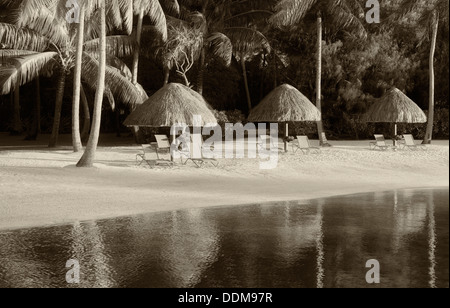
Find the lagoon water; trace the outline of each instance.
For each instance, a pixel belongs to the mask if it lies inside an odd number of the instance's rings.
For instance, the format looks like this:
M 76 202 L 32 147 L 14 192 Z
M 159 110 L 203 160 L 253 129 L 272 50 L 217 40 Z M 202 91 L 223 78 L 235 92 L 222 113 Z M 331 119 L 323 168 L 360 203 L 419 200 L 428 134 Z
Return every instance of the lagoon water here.
M 109 220 L 78 223 L 71 225 L 4 232 L 0 232 L 0 287 L 256 287 L 322 288 L 327 287 L 449 287 L 449 189 L 426 189 L 364 194 L 308 201 L 190 210 L 143 215 Z M 366 261 L 377 259 L 381 267 L 381 284 L 369 285 L 366 281 Z M 69 285 L 66 281 L 66 263 L 71 258 L 80 262 L 80 285 Z

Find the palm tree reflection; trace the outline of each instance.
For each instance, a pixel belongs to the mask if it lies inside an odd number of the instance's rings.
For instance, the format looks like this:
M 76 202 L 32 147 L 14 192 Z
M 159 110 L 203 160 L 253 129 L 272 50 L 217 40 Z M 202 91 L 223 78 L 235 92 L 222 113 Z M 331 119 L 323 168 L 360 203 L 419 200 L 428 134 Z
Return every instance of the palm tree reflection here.
M 429 285 L 432 289 L 437 287 L 436 282 L 437 281 L 436 274 L 436 268 L 437 264 L 436 259 L 437 239 L 436 234 L 435 206 L 433 196 L 433 192 L 430 190 L 428 197 L 428 235 L 429 257 L 430 264 L 429 271 L 430 278 Z
M 94 288 L 106 288 L 115 287 L 116 283 L 113 277 L 114 271 L 110 265 L 110 258 L 106 253 L 102 234 L 100 229 L 96 222 L 88 222 L 83 224 L 77 223 L 73 224 L 71 232 L 72 243 L 71 252 L 72 258 L 77 260 L 80 262 L 81 272 L 81 285 Z

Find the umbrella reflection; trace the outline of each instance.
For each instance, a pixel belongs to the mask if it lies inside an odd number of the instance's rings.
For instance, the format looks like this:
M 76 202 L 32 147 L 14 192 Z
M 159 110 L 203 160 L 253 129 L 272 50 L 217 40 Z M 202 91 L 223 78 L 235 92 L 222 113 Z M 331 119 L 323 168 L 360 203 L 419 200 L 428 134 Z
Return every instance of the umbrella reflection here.
M 171 214 L 172 218 L 172 230 L 169 236 L 167 244 L 163 248 L 162 257 L 166 263 L 164 266 L 169 274 L 175 287 L 182 288 L 193 287 L 201 281 L 202 275 L 209 265 L 215 262 L 218 256 L 220 241 L 217 228 L 214 223 L 205 216 L 202 210 L 195 209 L 184 212 L 174 212 Z

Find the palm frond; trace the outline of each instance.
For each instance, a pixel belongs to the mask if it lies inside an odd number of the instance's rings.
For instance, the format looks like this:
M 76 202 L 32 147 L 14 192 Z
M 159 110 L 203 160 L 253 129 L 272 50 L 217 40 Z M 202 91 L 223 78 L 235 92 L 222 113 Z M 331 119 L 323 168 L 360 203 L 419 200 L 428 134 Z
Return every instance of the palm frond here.
M 338 29 L 348 29 L 351 33 L 359 38 L 363 39 L 367 38 L 367 32 L 361 19 L 365 16 L 361 12 L 357 7 L 356 11 L 350 6 L 348 0 L 337 0 L 334 5 L 329 8 L 330 14 L 334 22 L 334 26 Z M 354 4 L 352 0 L 351 3 Z M 355 7 L 355 5 L 352 6 Z
M 112 93 L 111 89 L 108 87 L 105 88 L 104 96 L 106 96 L 110 105 L 111 109 L 114 111 L 115 111 L 116 105 L 114 95 Z
M 262 51 L 271 52 L 271 47 L 269 42 L 267 38 L 260 32 L 256 30 L 250 28 L 238 27 L 224 29 L 224 33 L 230 40 L 233 45 L 234 53 L 236 57 L 240 59 L 242 57 L 249 59 L 256 55 L 261 53 Z
M 42 52 L 48 49 L 50 42 L 47 38 L 32 30 L 18 27 L 17 26 L 5 23 L 0 23 L 0 47 L 8 49 L 29 50 L 38 52 Z
M 133 30 L 133 20 L 134 16 L 133 11 L 133 6 L 131 1 L 127 0 L 119 0 L 119 4 L 121 15 L 122 22 L 123 26 L 123 30 L 126 31 L 127 34 L 131 34 Z
M 18 26 L 22 26 L 32 22 L 35 18 L 39 16 L 41 11 L 47 10 L 51 12 L 55 12 L 59 1 L 53 0 L 12 0 L 8 0 L 3 2 L 9 2 L 9 6 L 13 6 L 10 12 L 9 20 L 13 23 Z
M 177 16 L 180 14 L 180 6 L 177 0 L 161 0 L 160 3 L 162 7 L 165 11 L 166 13 Z
M 152 23 L 155 27 L 163 40 L 163 41 L 167 40 L 168 35 L 167 30 L 167 25 L 166 16 L 162 7 L 158 0 L 134 0 L 134 11 L 135 15 L 139 15 L 142 10 L 145 15 L 149 17 Z
M 64 47 L 68 44 L 69 30 L 68 24 L 65 18 L 57 17 L 54 12 L 52 12 L 47 8 L 42 8 L 39 14 L 32 19 L 25 22 L 22 21 L 17 24 L 18 27 L 31 29 L 35 31 L 43 36 L 47 38 L 53 43 L 58 46 Z
M 23 85 L 38 77 L 41 71 L 57 56 L 57 52 L 46 52 L 12 58 L 9 61 L 11 65 L 0 68 L 0 94 L 7 94 L 15 90 L 19 86 Z
M 10 58 L 23 56 L 28 55 L 36 54 L 36 52 L 32 51 L 25 50 L 7 49 L 0 49 L 0 57 L 2 61 L 2 63 L 4 62 Z
M 236 25 L 244 25 L 253 24 L 257 22 L 260 22 L 264 20 L 268 20 L 273 14 L 273 12 L 268 10 L 254 9 L 256 10 L 252 10 L 244 12 L 240 12 L 231 16 L 230 16 L 225 19 L 225 22 L 230 23 L 232 23 Z
M 113 55 L 117 57 L 124 57 L 132 55 L 133 52 L 137 44 L 134 38 L 135 37 L 119 35 L 117 36 L 108 36 L 106 39 L 107 50 L 107 54 Z M 100 39 L 98 38 L 93 40 L 89 41 L 84 44 L 85 51 L 89 53 L 97 53 L 99 49 L 99 45 Z
M 146 95 L 143 96 L 137 88 L 125 77 L 122 74 L 119 70 L 110 66 L 107 66 L 106 71 L 106 76 L 105 80 L 106 86 L 110 89 L 116 100 L 131 106 L 141 105 L 146 98 Z M 92 56 L 84 52 L 82 65 L 83 75 L 83 80 L 93 88 L 96 88 L 98 80 L 98 70 L 99 62 Z
M 232 58 L 233 52 L 233 46 L 230 39 L 222 33 L 217 32 L 212 34 L 206 39 L 206 43 L 208 47 L 208 51 L 216 57 L 222 59 L 227 66 L 230 66 Z
M 120 59 L 119 58 L 112 55 L 108 55 L 107 58 L 107 65 L 108 65 L 117 69 L 121 72 L 121 74 L 129 80 L 131 81 L 132 79 L 132 73 L 128 66 Z
M 281 0 L 275 7 L 276 13 L 270 18 L 269 22 L 274 26 L 280 28 L 285 27 L 289 27 L 299 23 L 306 15 L 311 9 L 318 1 L 316 0 Z

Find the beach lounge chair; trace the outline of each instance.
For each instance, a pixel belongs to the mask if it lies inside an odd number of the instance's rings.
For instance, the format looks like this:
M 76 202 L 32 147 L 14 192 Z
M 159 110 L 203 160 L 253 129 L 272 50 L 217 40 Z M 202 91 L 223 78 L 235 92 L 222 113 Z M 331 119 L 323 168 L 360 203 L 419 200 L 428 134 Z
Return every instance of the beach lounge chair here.
M 405 134 L 407 135 L 403 135 L 404 139 L 404 141 L 403 148 L 407 148 L 411 150 L 416 150 L 418 149 L 426 151 L 428 148 L 423 144 L 418 144 L 416 143 L 414 138 L 413 135 L 409 134 Z
M 219 167 L 219 162 L 214 158 L 207 158 L 203 156 L 203 150 L 204 148 L 203 139 L 201 139 L 201 144 L 193 142 L 193 136 L 191 136 L 191 144 L 195 147 L 196 151 L 197 152 L 201 153 L 201 157 L 197 158 L 193 157 L 193 156 L 192 152 L 187 155 L 186 156 L 186 152 L 181 155 L 186 157 L 187 158 L 185 162 L 182 164 L 186 165 L 189 161 L 191 161 L 199 168 L 209 163 L 215 167 Z
M 170 159 L 163 159 L 162 160 L 161 155 L 167 155 L 171 156 L 171 145 L 168 137 L 164 135 L 155 135 L 156 142 L 156 153 L 158 160 L 157 158 L 156 165 L 159 166 L 173 166 L 174 164 L 172 160 Z
M 278 151 L 279 148 L 273 143 L 273 139 L 268 135 L 261 135 L 259 138 L 258 144 L 258 148 L 263 151 L 271 151 L 271 149 L 275 149 L 275 151 Z
M 154 151 L 153 147 L 149 144 L 143 144 L 142 147 L 142 153 L 136 155 L 136 161 L 138 166 L 140 166 L 145 163 L 149 165 L 150 167 L 154 167 L 150 164 L 150 160 L 148 156 L 149 152 L 154 153 Z
M 387 144 L 384 135 L 374 135 L 376 140 L 376 141 L 370 143 L 370 149 L 373 150 L 380 150 L 385 151 L 391 149 L 395 149 L 395 147 L 388 145 Z
M 308 154 L 312 153 L 319 154 L 322 150 L 318 147 L 312 147 L 309 138 L 306 136 L 297 136 L 297 143 L 295 142 L 292 143 L 293 152 L 295 153 L 299 150 L 301 150 L 304 154 Z

